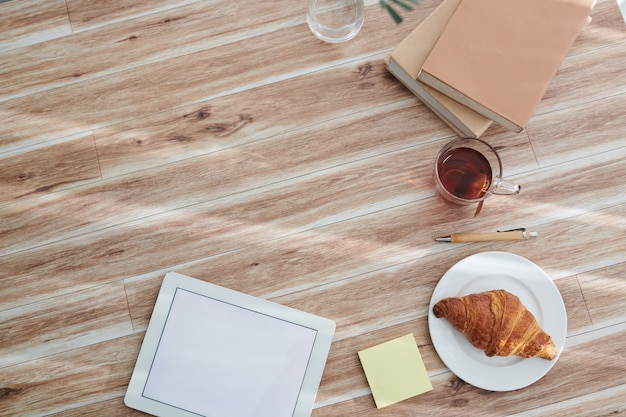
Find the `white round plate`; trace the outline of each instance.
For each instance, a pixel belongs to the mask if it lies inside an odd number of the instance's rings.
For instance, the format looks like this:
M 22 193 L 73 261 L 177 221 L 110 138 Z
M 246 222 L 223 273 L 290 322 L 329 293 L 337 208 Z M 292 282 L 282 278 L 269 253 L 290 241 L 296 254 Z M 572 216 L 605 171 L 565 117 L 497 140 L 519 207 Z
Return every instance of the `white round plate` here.
M 534 383 L 542 377 L 554 366 L 564 346 L 567 330 L 567 319 L 565 307 L 560 293 L 548 275 L 534 263 L 520 256 L 505 252 L 483 252 L 468 257 L 460 261 L 447 271 L 436 286 L 431 299 L 428 318 L 430 335 L 437 353 L 448 368 L 461 379 L 470 384 L 483 389 L 494 391 L 509 391 L 519 389 Z M 483 351 L 473 347 L 462 333 L 454 329 L 445 318 L 436 318 L 432 310 L 434 304 L 443 298 L 467 295 L 473 293 L 498 289 L 503 289 L 515 294 L 535 317 L 543 329 L 553 338 L 557 351 L 557 357 L 551 361 L 539 358 L 503 357 L 487 357 Z

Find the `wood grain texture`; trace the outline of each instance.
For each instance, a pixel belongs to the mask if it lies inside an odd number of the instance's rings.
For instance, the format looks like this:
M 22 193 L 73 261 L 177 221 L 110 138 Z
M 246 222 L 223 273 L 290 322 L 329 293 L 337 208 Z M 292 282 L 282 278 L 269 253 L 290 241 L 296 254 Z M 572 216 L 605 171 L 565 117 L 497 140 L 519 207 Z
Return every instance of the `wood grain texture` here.
M 626 89 L 626 75 L 623 70 L 626 60 L 626 42 L 622 41 L 602 48 L 597 48 L 581 54 L 567 57 L 563 63 L 538 106 L 534 114 L 538 115 L 574 105 L 591 102 L 614 95 L 624 93 Z M 595 74 L 591 78 L 589 74 Z
M 116 403 L 121 404 L 142 339 L 142 333 L 124 337 L 111 339 L 106 342 L 97 343 L 78 349 L 43 357 L 20 364 L 2 368 L 3 380 L 0 415 L 5 416 L 13 416 L 22 414 L 33 415 L 47 415 L 55 413 L 63 414 L 69 410 L 86 405 L 114 399 Z
M 68 35 L 72 33 L 71 27 L 65 0 L 52 0 L 44 2 L 37 0 L 20 0 L 19 5 L 17 1 L 0 2 L 0 58 L 0 69 L 11 68 L 10 63 L 6 61 L 9 56 L 3 56 L 3 52 L 31 45 L 39 44 L 50 40 Z
M 19 0 L 0 5 L 0 234 L 0 416 L 144 416 L 124 406 L 123 398 L 164 274 L 175 271 L 335 320 L 337 328 L 312 416 L 529 415 L 583 416 L 624 414 L 626 375 L 623 347 L 626 342 L 626 186 L 626 72 L 626 30 L 615 0 L 600 0 L 523 133 L 513 134 L 494 124 L 483 136 L 501 154 L 506 178 L 523 186 L 519 196 L 490 196 L 477 218 L 472 207 L 451 206 L 435 194 L 432 172 L 435 153 L 456 135 L 385 70 L 383 57 L 441 2 L 425 0 L 397 27 L 375 2 L 368 2 L 365 25 L 357 37 L 345 44 L 329 45 L 314 39 L 305 22 L 304 3 L 281 0 L 262 2 L 82 0 L 55 1 Z M 562 295 L 568 318 L 566 346 L 555 367 L 536 383 L 514 392 L 492 392 L 478 389 L 457 378 L 438 356 L 428 332 L 428 305 L 437 282 L 452 265 L 470 255 L 491 250 L 511 252 L 527 258 L 547 272 Z M 413 333 L 434 387 L 433 391 L 380 410 L 376 408 L 356 352 L 408 333 Z M 433 238 L 451 233 L 505 230 L 519 227 L 539 231 L 539 237 L 528 242 L 437 243 Z
M 626 281 L 624 277 L 626 266 L 625 262 L 585 273 L 578 276 L 581 289 L 585 295 L 585 301 L 592 323 L 619 322 L 622 315 L 626 308 Z
M 349 61 L 364 54 L 389 50 L 402 39 L 402 32 L 396 31 L 385 20 L 379 23 L 383 32 L 368 42 L 365 37 L 359 37 L 346 48 L 336 48 L 329 53 L 328 48 L 311 36 L 306 24 L 278 29 L 263 36 L 258 36 L 218 46 L 214 48 L 189 55 L 178 56 L 146 66 L 141 65 L 100 78 L 94 83 L 68 81 L 66 86 L 56 88 L 53 94 L 46 92 L 37 93 L 0 103 L 0 114 L 3 118 L 5 134 L 0 139 L 0 145 L 24 143 L 61 137 L 186 105 L 239 90 L 272 83 L 278 80 L 312 72 L 324 66 L 331 66 L 343 61 Z M 302 49 L 310 51 L 307 55 L 295 54 L 290 51 Z M 25 115 L 29 115 L 29 124 L 20 122 Z
M 163 4 L 163 11 L 101 27 L 69 37 L 63 37 L 30 47 L 12 51 L 6 57 L 15 61 L 14 65 L 6 65 L 0 72 L 0 101 L 22 96 L 121 72 L 127 69 L 187 55 L 221 46 L 227 50 L 226 44 L 248 38 L 280 28 L 278 23 L 300 12 L 300 6 L 295 2 L 290 7 L 280 6 L 271 1 L 261 2 L 254 16 L 247 19 L 229 19 L 233 15 L 246 16 L 246 4 L 239 2 L 196 2 L 186 5 L 170 3 L 168 8 Z M 140 6 L 149 7 L 151 11 L 160 10 L 159 5 L 152 2 L 126 2 L 128 7 L 122 8 L 112 2 L 80 2 L 85 12 L 97 13 L 103 10 L 129 13 Z M 71 10 L 79 2 L 68 2 L 71 16 L 75 14 Z M 73 27 L 81 26 L 81 21 L 72 18 Z M 114 60 L 102 59 L 103 56 L 116 56 Z M 40 75 L 36 79 L 29 75 L 35 71 Z
M 187 4 L 198 2 L 198 0 L 154 0 L 148 1 L 144 0 L 140 1 L 116 0 L 94 3 L 87 0 L 66 0 L 68 13 L 76 31 L 83 31 L 88 29 L 113 23 L 122 22 L 146 15 L 164 10 L 176 9 Z
M 33 357 L 41 357 L 72 350 L 76 348 L 127 335 L 133 332 L 122 283 L 118 281 L 108 284 L 26 305 L 0 312 L 0 332 L 7 337 L 3 341 L 3 355 L 0 359 L 0 368 L 27 361 Z
M 626 104 L 626 93 L 624 93 L 578 105 L 537 116 L 528 125 L 527 130 L 532 138 L 533 147 L 539 164 L 543 166 L 575 159 L 582 156 L 614 149 L 623 145 L 623 140 L 626 135 L 626 127 L 621 121 L 621 110 Z
M 101 179 L 101 174 L 92 133 L 70 138 L 59 143 L 49 143 L 37 149 L 28 149 L 23 152 L 9 152 L 5 154 L 0 154 L 0 182 L 2 186 L 0 193 L 0 204 L 17 201 L 34 194 L 74 187 L 87 182 L 92 182 Z
M 535 417 L 548 415 L 562 417 L 585 417 L 590 415 L 609 416 L 622 414 L 626 412 L 626 406 L 622 400 L 626 394 L 626 385 L 621 385 L 587 395 L 530 410 L 526 410 L 522 413 L 513 415 L 518 416 L 526 416 Z
M 612 330 L 608 335 L 578 346 L 577 350 L 565 351 L 553 369 L 541 380 L 525 389 L 506 393 L 480 390 L 467 384 L 448 372 L 431 377 L 434 390 L 394 405 L 385 409 L 385 415 L 392 416 L 417 415 L 424 413 L 439 415 L 467 414 L 485 416 L 491 416 L 524 413 L 545 404 L 545 396 L 550 396 L 550 403 L 569 401 L 592 393 L 611 389 L 624 385 L 624 372 L 626 365 L 624 361 L 618 362 L 609 360 L 619 354 L 621 342 L 626 335 L 624 326 Z M 368 416 L 379 415 L 380 411 L 375 406 L 371 396 L 362 396 L 315 410 L 313 416 L 359 415 Z M 597 410 L 592 403 L 578 402 L 579 414 L 592 415 Z M 623 405 L 619 402 L 602 404 L 602 408 L 612 411 L 623 409 Z M 607 374 L 616 375 L 610 381 L 602 377 Z M 584 360 L 585 366 L 579 364 Z M 580 383 L 581 379 L 588 383 Z
M 129 171 L 160 165 L 266 139 L 286 131 L 297 131 L 302 140 L 315 141 L 307 127 L 326 121 L 329 116 L 328 109 L 332 108 L 333 119 L 359 112 L 365 112 L 373 105 L 383 105 L 395 100 L 410 100 L 406 107 L 415 107 L 415 98 L 409 97 L 404 88 L 395 81 L 385 69 L 381 54 L 370 61 L 344 64 L 303 77 L 298 77 L 276 84 L 267 85 L 192 105 L 96 130 L 95 134 L 102 168 L 105 177 L 117 176 Z M 293 91 L 309 91 L 309 93 L 286 98 Z M 437 121 L 428 124 L 436 136 Z
M 378 114 L 366 113 L 332 121 L 306 133 L 295 131 L 244 146 L 230 148 L 197 158 L 187 159 L 151 170 L 139 171 L 133 175 L 126 175 L 96 184 L 51 194 L 46 200 L 26 199 L 6 207 L 6 219 L 2 233 L 5 251 L 14 251 L 30 247 L 29 239 L 46 240 L 57 240 L 108 227 L 113 222 L 121 223 L 202 203 L 217 211 L 224 201 L 230 214 L 214 212 L 216 216 L 234 217 L 230 206 L 238 206 L 245 211 L 246 195 L 259 200 L 268 200 L 261 193 L 273 184 L 283 188 L 289 184 L 284 182 L 291 179 L 291 186 L 284 189 L 292 201 L 301 200 L 301 194 L 297 192 L 298 183 L 309 181 L 311 187 L 324 186 L 323 181 L 334 181 L 332 169 L 342 170 L 343 165 L 350 163 L 363 167 L 361 160 L 382 158 L 387 153 L 408 147 L 403 131 L 434 133 L 434 128 L 439 128 L 441 138 L 449 134 L 442 124 L 431 116 L 420 123 L 409 123 L 393 132 L 383 127 L 382 120 L 401 122 L 414 116 L 414 107 L 412 102 L 407 105 L 392 106 L 388 109 L 379 108 Z M 24 207 L 29 207 L 30 214 L 45 213 L 55 219 L 54 223 L 36 225 L 23 215 Z M 415 191 L 409 182 L 402 179 L 401 184 L 408 193 Z M 355 194 L 360 192 L 346 181 L 339 183 Z M 305 177 L 297 177 L 305 166 L 312 172 Z M 74 209 L 66 207 L 69 200 L 75 201 Z M 428 153 L 434 155 L 437 148 L 430 145 Z M 270 208 L 266 215 L 274 217 L 275 211 Z M 413 152 L 420 152 L 419 145 L 414 145 Z M 532 158 L 526 146 L 526 159 Z M 310 188 L 319 194 L 324 189 Z M 336 136 L 343 137 L 342 143 L 335 140 Z M 432 187 L 428 186 L 428 193 L 432 195 Z M 392 176 L 400 173 L 386 171 Z M 352 199 L 348 204 L 359 204 Z M 277 202 L 286 201 L 269 197 Z M 262 210 L 262 205 L 253 210 Z M 382 177 L 375 180 L 385 182 Z M 364 133 L 361 127 L 368 127 Z
M 583 52 L 617 43 L 623 42 L 626 38 L 626 27 L 623 19 L 614 1 L 598 1 L 591 12 L 591 21 L 584 25 L 568 54 L 569 56 L 573 56 Z

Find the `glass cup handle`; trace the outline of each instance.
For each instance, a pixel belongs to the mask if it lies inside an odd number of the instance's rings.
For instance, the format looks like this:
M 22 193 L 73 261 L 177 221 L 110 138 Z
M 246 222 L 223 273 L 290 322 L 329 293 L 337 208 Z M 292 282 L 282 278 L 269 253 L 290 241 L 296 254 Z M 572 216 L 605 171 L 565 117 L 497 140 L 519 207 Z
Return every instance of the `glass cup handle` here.
M 493 193 L 499 195 L 512 195 L 519 194 L 521 190 L 521 186 L 505 180 L 500 180 L 496 188 Z

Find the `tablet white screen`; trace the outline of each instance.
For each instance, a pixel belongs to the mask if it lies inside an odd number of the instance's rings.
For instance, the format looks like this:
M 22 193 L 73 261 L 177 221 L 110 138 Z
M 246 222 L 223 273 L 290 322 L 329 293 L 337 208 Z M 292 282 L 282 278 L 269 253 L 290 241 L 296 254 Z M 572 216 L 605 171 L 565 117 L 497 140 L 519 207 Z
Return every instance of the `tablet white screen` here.
M 237 417 L 273 417 L 292 416 L 316 336 L 316 330 L 178 288 L 174 297 L 143 392 L 143 396 L 202 416 Z

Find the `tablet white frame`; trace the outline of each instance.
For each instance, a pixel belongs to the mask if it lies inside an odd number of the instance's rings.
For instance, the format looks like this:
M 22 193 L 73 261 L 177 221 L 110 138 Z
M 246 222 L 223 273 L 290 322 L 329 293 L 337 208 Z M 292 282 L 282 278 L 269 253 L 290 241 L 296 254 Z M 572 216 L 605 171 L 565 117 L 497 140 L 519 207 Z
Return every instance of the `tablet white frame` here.
M 154 400 L 143 395 L 155 357 L 177 290 L 181 289 L 238 307 L 243 309 L 314 330 L 316 333 L 309 359 L 295 406 L 293 417 L 310 416 L 328 355 L 335 329 L 335 323 L 331 320 L 252 296 L 173 272 L 168 272 L 163 281 L 127 390 L 124 401 L 127 406 L 156 416 L 179 417 L 198 417 L 196 413 Z

